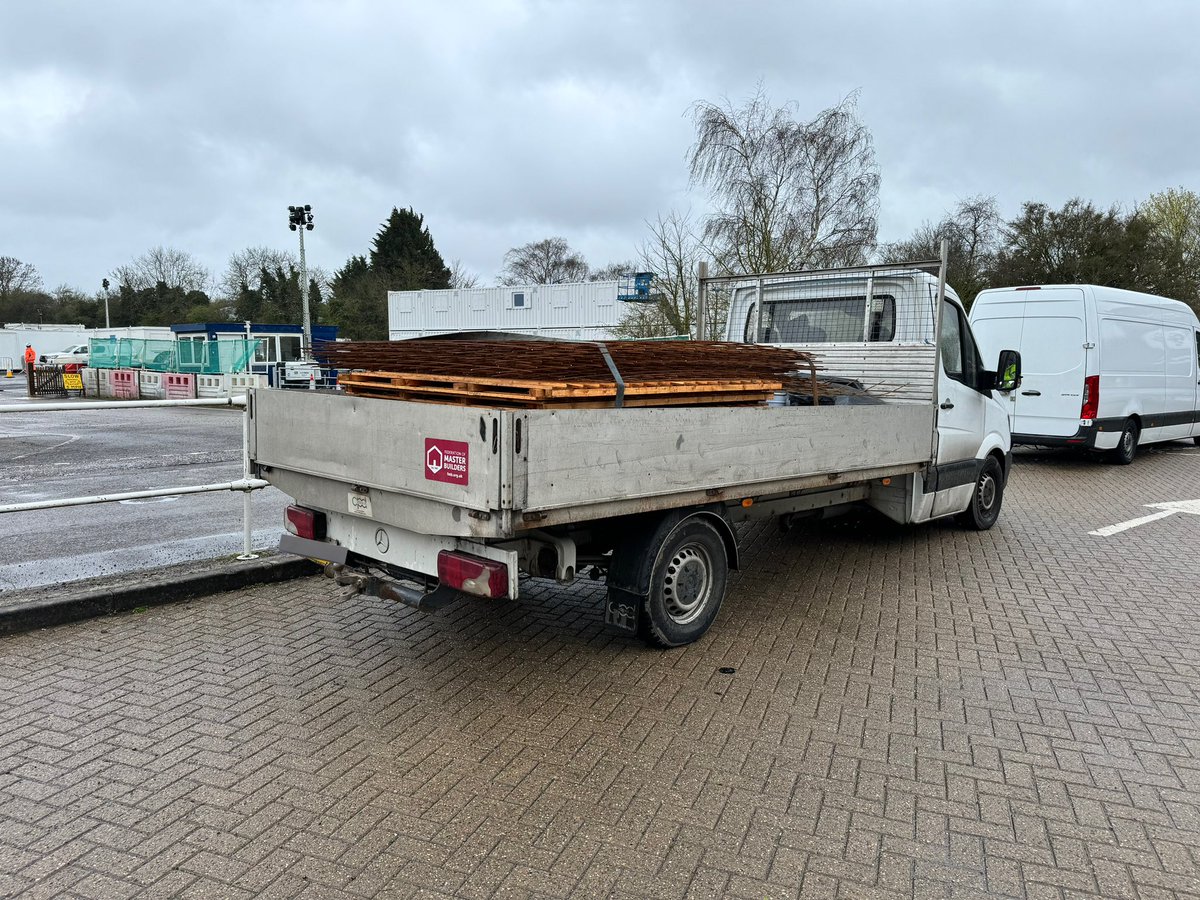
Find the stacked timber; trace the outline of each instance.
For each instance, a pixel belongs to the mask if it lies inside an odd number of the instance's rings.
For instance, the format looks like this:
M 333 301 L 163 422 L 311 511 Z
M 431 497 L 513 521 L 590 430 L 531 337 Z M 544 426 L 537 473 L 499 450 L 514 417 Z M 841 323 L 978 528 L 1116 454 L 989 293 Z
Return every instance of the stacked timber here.
M 356 396 L 482 406 L 524 408 L 585 408 L 719 405 L 724 406 L 759 405 L 772 397 L 798 370 L 805 369 L 815 378 L 815 367 L 809 354 L 784 348 L 713 342 L 628 341 L 600 343 L 512 340 L 501 341 L 432 339 L 406 341 L 325 343 L 315 350 L 325 365 L 347 371 L 338 378 L 343 391 Z

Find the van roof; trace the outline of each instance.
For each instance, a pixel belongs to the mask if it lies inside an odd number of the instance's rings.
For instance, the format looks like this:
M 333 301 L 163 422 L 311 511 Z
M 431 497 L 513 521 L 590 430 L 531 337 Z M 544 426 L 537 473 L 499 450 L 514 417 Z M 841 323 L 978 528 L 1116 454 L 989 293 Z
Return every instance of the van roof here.
M 976 299 L 977 303 L 985 295 L 995 295 L 1021 292 L 1023 300 L 1036 302 L 1039 291 L 1046 291 L 1070 289 L 1086 289 L 1091 291 L 1097 300 L 1111 300 L 1139 304 L 1177 313 L 1185 312 L 1194 318 L 1195 313 L 1189 305 L 1181 301 L 1153 294 L 1093 284 L 1048 284 L 1046 285 L 1030 285 L 990 288 L 980 292 Z

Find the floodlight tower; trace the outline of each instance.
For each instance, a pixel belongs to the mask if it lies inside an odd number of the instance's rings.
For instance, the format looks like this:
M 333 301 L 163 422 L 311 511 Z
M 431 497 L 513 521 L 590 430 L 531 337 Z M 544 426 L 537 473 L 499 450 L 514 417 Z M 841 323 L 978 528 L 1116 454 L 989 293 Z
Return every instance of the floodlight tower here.
M 309 305 L 309 290 L 306 269 L 304 242 L 304 233 L 313 229 L 313 218 L 311 204 L 288 206 L 290 230 L 299 232 L 300 267 L 301 294 L 303 315 L 302 326 L 302 358 L 311 360 L 311 325 Z

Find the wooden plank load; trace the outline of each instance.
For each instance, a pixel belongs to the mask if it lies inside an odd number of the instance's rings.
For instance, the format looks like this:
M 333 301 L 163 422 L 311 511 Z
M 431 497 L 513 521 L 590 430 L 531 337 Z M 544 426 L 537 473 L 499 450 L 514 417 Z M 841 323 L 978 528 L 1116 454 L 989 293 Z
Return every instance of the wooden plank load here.
M 425 339 L 407 341 L 324 343 L 315 349 L 323 364 L 348 371 L 338 378 L 343 391 L 355 396 L 514 408 L 610 408 L 617 404 L 618 383 L 605 357 L 606 351 L 623 382 L 623 407 L 720 405 L 727 406 L 761 405 L 800 369 L 816 377 L 810 355 L 784 348 L 713 342 L 618 341 L 599 343 L 522 340 L 473 340 Z

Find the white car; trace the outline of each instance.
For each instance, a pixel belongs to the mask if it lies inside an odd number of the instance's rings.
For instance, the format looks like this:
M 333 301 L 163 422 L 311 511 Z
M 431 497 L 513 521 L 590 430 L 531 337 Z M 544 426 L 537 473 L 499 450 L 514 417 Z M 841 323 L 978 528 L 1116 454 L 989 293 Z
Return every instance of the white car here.
M 64 365 L 68 364 L 87 365 L 89 361 L 89 345 L 85 343 L 70 346 L 57 352 L 41 355 L 40 362 L 51 365 Z

